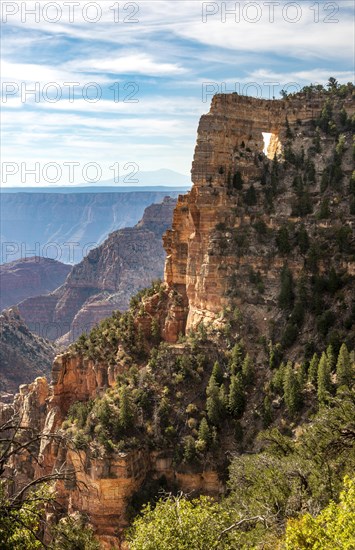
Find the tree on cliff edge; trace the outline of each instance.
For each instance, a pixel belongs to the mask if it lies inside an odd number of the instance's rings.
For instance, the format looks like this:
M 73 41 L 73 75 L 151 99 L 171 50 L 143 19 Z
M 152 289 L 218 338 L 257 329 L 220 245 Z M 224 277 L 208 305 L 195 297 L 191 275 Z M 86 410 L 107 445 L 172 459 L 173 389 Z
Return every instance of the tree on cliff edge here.
M 56 515 L 64 515 L 55 497 L 54 482 L 60 480 L 73 481 L 74 472 L 69 473 L 64 466 L 50 474 L 39 476 L 16 487 L 13 482 L 17 464 L 25 460 L 29 460 L 38 463 L 36 452 L 41 441 L 50 439 L 58 441 L 64 438 L 57 434 L 47 434 L 36 432 L 27 426 L 23 426 L 19 417 L 14 414 L 0 426 L 0 550 L 34 550 L 42 548 L 53 550 L 99 550 L 99 545 L 94 537 L 92 529 L 87 527 L 85 518 L 78 513 L 75 519 L 65 515 L 56 525 L 48 525 L 46 515 L 51 509 Z M 44 541 L 44 532 L 51 539 L 48 543 Z

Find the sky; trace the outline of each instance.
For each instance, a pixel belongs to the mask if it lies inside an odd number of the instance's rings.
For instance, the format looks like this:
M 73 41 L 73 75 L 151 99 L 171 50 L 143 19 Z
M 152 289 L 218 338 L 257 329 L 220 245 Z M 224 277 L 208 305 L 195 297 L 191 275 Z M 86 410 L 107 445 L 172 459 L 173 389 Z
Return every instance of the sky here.
M 255 97 L 280 98 L 280 89 L 294 91 L 311 82 L 325 84 L 331 75 L 344 83 L 354 80 L 354 18 L 352 1 L 279 1 L 201 2 L 197 0 L 149 0 L 118 2 L 113 0 L 85 1 L 4 1 L 1 6 L 2 33 L 1 91 L 2 131 L 2 186 L 30 186 L 71 185 L 121 179 L 131 183 L 132 177 L 139 183 L 139 172 L 169 169 L 189 176 L 200 115 L 208 112 L 213 93 L 234 91 Z

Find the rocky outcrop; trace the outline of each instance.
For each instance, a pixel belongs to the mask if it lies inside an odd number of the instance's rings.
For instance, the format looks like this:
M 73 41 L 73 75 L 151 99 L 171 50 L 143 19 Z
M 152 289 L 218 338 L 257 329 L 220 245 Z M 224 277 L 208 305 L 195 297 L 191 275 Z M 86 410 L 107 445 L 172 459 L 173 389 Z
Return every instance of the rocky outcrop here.
M 151 281 L 163 275 L 165 255 L 161 240 L 163 232 L 170 227 L 175 200 L 167 197 L 161 203 L 149 206 L 145 211 L 142 219 L 135 227 L 122 229 L 110 234 L 104 243 L 90 252 L 78 265 L 74 266 L 64 285 L 48 295 L 31 298 L 20 303 L 18 309 L 32 331 L 52 340 L 60 339 L 61 344 L 67 344 L 77 338 L 82 332 L 90 330 L 95 323 L 111 314 L 113 310 L 127 310 L 131 296 L 141 289 L 150 285 Z
M 71 269 L 71 266 L 62 263 L 51 259 L 40 257 L 30 257 L 22 260 L 17 260 L 6 264 L 0 265 L 0 310 L 15 305 L 24 300 L 30 297 L 49 293 L 62 285 Z
M 20 384 L 30 383 L 36 376 L 50 375 L 51 365 L 56 352 L 56 348 L 53 344 L 30 332 L 16 308 L 5 310 L 0 314 L 0 394 L 4 400 L 6 394 L 13 394 L 17 391 Z
M 280 252 L 275 245 L 276 232 L 283 226 L 288 226 L 290 234 L 296 235 L 302 225 L 306 229 L 311 242 L 326 243 L 325 228 L 332 237 L 345 225 L 353 235 L 353 218 L 349 212 L 349 182 L 352 170 L 351 132 L 345 133 L 346 143 L 342 159 L 343 180 L 335 190 L 327 188 L 326 195 L 331 206 L 331 213 L 325 222 L 319 215 L 321 202 L 324 198 L 321 181 L 324 172 L 333 161 L 335 138 L 330 135 L 322 135 L 319 151 L 314 152 L 315 122 L 327 101 L 324 95 L 309 99 L 303 96 L 276 101 L 256 99 L 226 93 L 213 98 L 209 113 L 201 117 L 192 168 L 193 188 L 187 195 L 179 196 L 173 219 L 172 228 L 164 235 L 164 244 L 167 254 L 165 278 L 169 288 L 178 292 L 184 305 L 184 320 L 179 316 L 176 328 L 170 311 L 164 335 L 170 342 L 176 339 L 183 323 L 187 330 L 195 328 L 202 322 L 211 322 L 219 317 L 223 308 L 231 304 L 231 294 L 235 297 L 234 304 L 243 308 L 252 324 L 263 332 L 278 316 L 277 297 L 282 266 L 287 263 L 297 279 L 305 264 L 305 258 L 295 246 L 288 256 Z M 304 167 L 307 159 L 315 169 L 310 183 L 305 179 L 303 192 L 309 201 L 307 213 L 298 212 L 294 206 L 299 200 L 294 180 Z M 326 260 L 319 259 L 320 270 L 329 265 L 329 257 L 333 257 L 334 270 L 352 275 L 355 264 L 350 254 L 337 258 L 335 242 L 333 252 L 328 251 Z M 272 133 L 267 156 L 272 158 L 278 153 L 279 189 L 272 189 L 272 162 L 263 155 L 263 132 Z M 353 98 L 335 100 L 334 117 L 338 117 L 341 109 L 351 118 L 355 111 Z M 262 280 L 263 293 L 254 292 L 250 279 L 252 272 L 259 273 Z M 298 167 L 284 159 L 285 147 L 300 159 Z M 254 227 L 261 227 L 269 237 L 265 240 Z

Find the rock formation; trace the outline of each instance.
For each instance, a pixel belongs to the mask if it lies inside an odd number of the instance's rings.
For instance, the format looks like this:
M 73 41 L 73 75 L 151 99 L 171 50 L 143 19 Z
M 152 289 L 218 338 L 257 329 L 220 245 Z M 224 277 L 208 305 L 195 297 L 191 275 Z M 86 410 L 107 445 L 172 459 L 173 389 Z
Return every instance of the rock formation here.
M 51 259 L 40 257 L 30 257 L 22 260 L 16 260 L 7 264 L 0 265 L 0 310 L 13 306 L 30 297 L 49 293 L 62 285 L 71 269 L 71 266 Z
M 188 403 L 206 417 L 205 391 L 218 345 L 225 339 L 226 361 L 231 346 L 243 338 L 246 349 L 254 352 L 256 379 L 242 422 L 227 422 L 220 428 L 233 436 L 220 439 L 218 450 L 224 457 L 238 450 L 235 431 L 244 429 L 251 442 L 255 436 L 254 425 L 261 421 L 256 409 L 270 380 L 267 350 L 276 342 L 293 359 L 303 356 L 304 349 L 320 349 L 320 345 L 342 338 L 354 345 L 355 312 L 351 305 L 354 287 L 353 224 L 355 182 L 351 180 L 352 162 L 350 119 L 355 110 L 352 96 L 334 97 L 330 106 L 327 93 L 313 99 L 301 94 L 278 101 L 265 101 L 229 94 L 214 96 L 210 112 L 201 118 L 192 170 L 193 188 L 187 195 L 179 197 L 174 213 L 172 228 L 165 233 L 164 244 L 167 253 L 164 288 L 143 297 L 126 319 L 126 340 L 119 341 L 119 322 L 94 334 L 95 338 L 79 343 L 68 352 L 57 357 L 53 365 L 53 383 L 43 412 L 44 430 L 48 433 L 58 430 L 75 400 L 83 402 L 107 395 L 114 409 L 113 390 L 128 373 L 140 400 L 147 379 L 147 391 L 155 391 L 153 412 L 144 426 L 142 409 L 137 421 L 139 444 L 120 451 L 113 446 L 106 455 L 90 454 L 84 443 L 78 451 L 62 448 L 49 440 L 43 442 L 39 456 L 44 472 L 66 462 L 86 489 L 80 492 L 76 486 L 57 485 L 59 497 L 68 511 L 86 511 L 104 548 L 119 544 L 119 532 L 127 523 L 127 503 L 147 479 L 157 479 L 162 475 L 182 489 L 217 494 L 223 489 L 216 469 L 221 463 L 200 462 L 199 467 L 186 466 L 171 444 L 188 432 L 196 435 L 197 419 L 184 416 Z M 166 426 L 165 437 L 176 437 L 162 448 L 151 449 L 146 438 L 167 395 L 173 415 L 182 419 L 175 434 L 173 425 Z M 200 330 L 202 335 L 205 325 L 214 332 L 215 341 L 203 340 L 207 365 L 186 364 L 196 340 L 192 334 L 192 344 L 177 342 L 179 335 Z M 100 266 L 100 260 L 90 256 L 70 277 L 73 304 L 81 292 L 82 271 L 86 265 Z M 149 361 L 144 359 L 144 345 L 152 347 L 154 322 L 158 327 L 165 342 L 161 348 L 161 364 L 153 353 Z M 107 268 L 100 277 L 101 291 L 112 290 L 112 272 Z M 272 133 L 267 157 L 263 152 L 262 132 Z M 59 313 L 66 300 L 67 286 L 55 306 Z M 86 283 L 84 301 L 98 291 Z M 87 446 L 95 444 L 97 424 L 93 424 L 94 435 Z M 140 226 L 131 231 L 147 231 Z M 75 285 L 75 273 L 80 274 Z
M 327 240 L 326 234 L 335 235 L 344 225 L 349 231 L 349 244 L 354 232 L 353 219 L 349 212 L 349 183 L 353 166 L 349 132 L 342 162 L 343 175 L 338 187 L 325 190 L 332 208 L 328 219 L 320 219 L 319 215 L 321 202 L 324 198 L 321 181 L 323 172 L 333 163 L 333 135 L 321 135 L 321 151 L 314 152 L 315 120 L 319 117 L 327 99 L 321 96 L 307 100 L 305 96 L 276 101 L 254 99 L 232 94 L 214 96 L 209 113 L 201 117 L 192 169 L 193 189 L 186 195 L 180 196 L 174 214 L 172 228 L 164 237 L 167 259 L 165 267 L 165 279 L 169 287 L 180 293 L 185 306 L 185 318 L 186 330 L 196 327 L 201 321 L 213 321 L 230 302 L 230 295 L 235 290 L 236 305 L 248 309 L 248 316 L 262 332 L 278 316 L 275 291 L 278 287 L 281 266 L 287 262 L 296 276 L 304 268 L 305 258 L 295 246 L 290 255 L 280 254 L 275 245 L 275 235 L 284 225 L 294 236 L 303 225 L 311 238 L 320 243 Z M 291 147 L 289 137 L 292 133 L 292 154 L 300 157 L 303 169 L 306 156 L 314 172 L 309 183 L 305 179 L 304 188 L 309 204 L 305 213 L 294 207 L 298 199 L 294 179 L 301 171 L 300 167 L 284 161 L 283 155 L 279 155 L 280 187 L 272 191 L 265 157 L 262 132 L 272 133 L 267 156 L 273 158 L 275 153 L 283 153 L 285 146 Z M 355 268 L 349 247 L 347 257 L 333 257 L 334 268 L 353 276 Z M 251 293 L 248 277 L 250 270 L 260 273 L 264 288 L 262 295 Z M 342 107 L 349 118 L 354 114 L 354 102 L 351 97 L 337 103 L 338 115 Z M 175 330 L 170 318 L 165 336 L 174 342 L 181 331 L 181 317 Z M 255 227 L 262 227 L 268 237 L 265 243 Z M 319 259 L 322 271 L 329 263 L 329 257 L 322 261 L 321 254 Z M 253 188 L 253 204 L 248 204 L 247 192 Z M 243 183 L 239 185 L 235 179 L 236 173 Z
M 53 292 L 44 296 L 37 296 L 19 303 L 19 311 L 32 331 L 53 340 L 66 336 L 60 340 L 61 345 L 77 339 L 82 332 L 90 330 L 95 323 L 111 314 L 113 310 L 127 310 L 130 297 L 142 288 L 149 286 L 152 280 L 162 276 L 163 272 L 165 256 L 161 240 L 163 232 L 171 225 L 172 214 L 176 201 L 166 197 L 162 203 L 152 205 L 146 208 L 142 219 L 135 227 L 122 229 L 110 234 L 102 245 L 94 249 L 78 264 L 74 266 L 64 285 Z

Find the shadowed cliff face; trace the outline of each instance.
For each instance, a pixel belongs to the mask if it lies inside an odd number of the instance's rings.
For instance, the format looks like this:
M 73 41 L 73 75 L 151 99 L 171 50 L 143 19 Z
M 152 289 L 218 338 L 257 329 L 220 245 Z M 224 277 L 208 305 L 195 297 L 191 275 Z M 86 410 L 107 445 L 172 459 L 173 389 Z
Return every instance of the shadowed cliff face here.
M 18 392 L 18 385 L 29 383 L 37 376 L 45 376 L 50 374 L 51 366 L 53 360 L 56 352 L 55 346 L 51 343 L 30 332 L 20 315 L 17 309 L 13 308 L 12 309 L 3 311 L 0 315 L 0 394 Z
M 103 244 L 90 252 L 80 263 L 73 267 L 64 285 L 48 295 L 37 296 L 19 303 L 19 310 L 31 330 L 47 338 L 54 340 L 66 335 L 60 342 L 66 344 L 76 339 L 82 332 L 89 331 L 95 323 L 111 314 L 113 310 L 127 310 L 130 297 L 142 288 L 149 286 L 152 280 L 162 277 L 165 257 L 162 241 L 162 234 L 171 224 L 173 209 L 176 203 L 175 199 L 165 198 L 162 203 L 149 206 L 145 211 L 142 219 L 135 227 L 122 229 L 110 234 Z

